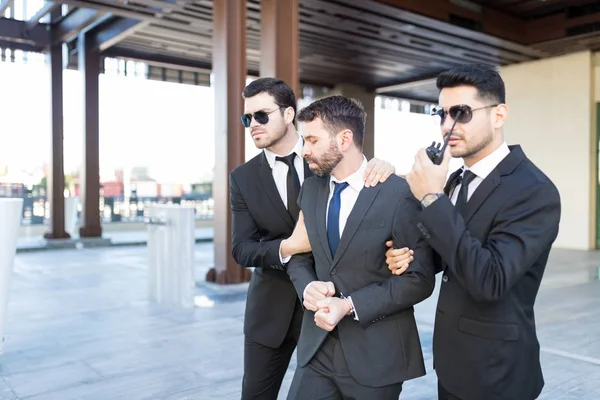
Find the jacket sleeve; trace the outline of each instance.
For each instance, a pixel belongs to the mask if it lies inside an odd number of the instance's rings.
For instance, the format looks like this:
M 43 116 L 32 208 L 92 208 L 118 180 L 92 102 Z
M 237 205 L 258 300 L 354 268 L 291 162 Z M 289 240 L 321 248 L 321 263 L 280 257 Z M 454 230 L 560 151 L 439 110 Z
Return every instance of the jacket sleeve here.
M 304 301 L 303 296 L 304 291 L 308 284 L 314 281 L 318 281 L 315 269 L 313 252 L 311 252 L 294 255 L 286 265 L 286 270 L 296 290 L 301 303 Z M 312 182 L 306 179 L 300 190 L 298 200 L 298 206 L 304 213 L 305 198 L 304 196 L 305 190 Z
M 410 194 L 405 194 L 396 207 L 393 224 L 393 240 L 395 248 L 408 247 L 414 250 L 414 260 L 401 276 L 391 274 L 388 279 L 382 282 L 370 284 L 350 294 L 361 325 L 366 328 L 371 324 L 395 313 L 411 307 L 427 298 L 432 294 L 435 284 L 435 268 L 432 248 L 422 239 L 420 233 L 415 227 L 412 220 L 420 210 L 420 203 Z
M 280 246 L 282 239 L 279 239 L 266 241 L 261 238 L 258 227 L 253 217 L 249 211 L 245 200 L 235 180 L 235 178 L 232 173 L 230 176 L 230 199 L 232 214 L 232 256 L 238 264 L 244 267 L 250 267 L 283 270 L 279 254 Z
M 419 214 L 417 223 L 426 233 L 427 240 L 466 290 L 478 301 L 494 301 L 503 297 L 524 275 L 542 254 L 547 251 L 557 237 L 561 211 L 560 196 L 554 184 L 544 182 L 520 191 L 506 200 L 502 209 L 496 214 L 493 226 L 485 243 L 473 237 L 467 228 L 463 219 L 446 196 L 437 200 Z
M 314 259 L 312 253 L 304 253 L 292 256 L 291 260 L 286 265 L 286 270 L 295 288 L 301 303 L 304 301 L 303 296 L 304 291 L 308 284 L 314 281 L 318 281 L 314 266 Z

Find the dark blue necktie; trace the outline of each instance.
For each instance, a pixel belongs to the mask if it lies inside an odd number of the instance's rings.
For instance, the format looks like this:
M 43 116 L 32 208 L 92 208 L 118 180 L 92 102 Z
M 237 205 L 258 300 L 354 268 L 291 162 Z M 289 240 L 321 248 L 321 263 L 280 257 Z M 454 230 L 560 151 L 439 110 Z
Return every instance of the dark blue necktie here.
M 348 182 L 336 183 L 334 181 L 334 192 L 329 205 L 327 221 L 327 234 L 329 246 L 332 257 L 335 257 L 336 251 L 339 244 L 340 238 L 339 223 L 341 202 L 340 197 L 341 192 L 348 186 Z

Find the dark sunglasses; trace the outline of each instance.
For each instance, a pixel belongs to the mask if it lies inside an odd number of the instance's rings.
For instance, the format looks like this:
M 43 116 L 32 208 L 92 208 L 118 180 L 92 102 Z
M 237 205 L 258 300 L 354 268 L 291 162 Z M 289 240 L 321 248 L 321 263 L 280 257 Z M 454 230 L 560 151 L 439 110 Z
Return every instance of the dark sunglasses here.
M 271 111 L 258 111 L 252 114 L 250 113 L 243 114 L 241 117 L 241 122 L 245 128 L 249 128 L 251 124 L 252 118 L 254 118 L 256 122 L 263 125 L 269 123 L 269 114 L 282 108 L 282 106 Z
M 432 116 L 440 118 L 440 124 L 441 126 L 444 122 L 448 114 L 456 122 L 460 123 L 465 124 L 471 121 L 473 116 L 473 112 L 479 110 L 498 106 L 498 104 L 490 105 L 473 109 L 470 106 L 461 104 L 450 107 L 447 112 L 441 107 L 436 107 L 432 109 L 431 114 Z

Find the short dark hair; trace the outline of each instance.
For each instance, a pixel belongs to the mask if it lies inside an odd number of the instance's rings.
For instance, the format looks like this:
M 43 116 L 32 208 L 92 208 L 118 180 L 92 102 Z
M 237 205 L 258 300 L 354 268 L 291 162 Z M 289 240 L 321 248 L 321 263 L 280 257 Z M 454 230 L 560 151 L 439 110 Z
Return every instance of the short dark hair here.
M 482 64 L 470 64 L 456 67 L 442 73 L 437 77 L 436 86 L 440 91 L 445 88 L 451 88 L 459 86 L 470 86 L 476 88 L 480 99 L 487 100 L 497 104 L 505 103 L 505 86 L 504 82 L 497 71 L 493 68 Z
M 284 109 L 292 107 L 294 111 L 294 120 L 295 122 L 297 106 L 295 93 L 289 85 L 283 81 L 272 77 L 262 77 L 264 78 L 259 78 L 253 81 L 245 87 L 242 93 L 243 98 L 246 99 L 262 93 L 266 93 L 272 96 L 276 104 Z M 279 110 L 283 113 L 283 110 Z
M 317 100 L 312 103 L 301 110 L 298 116 L 298 122 L 310 122 L 317 118 L 321 119 L 325 128 L 333 135 L 337 134 L 341 130 L 348 129 L 353 132 L 354 143 L 362 150 L 365 126 L 366 113 L 362 105 L 358 100 L 338 95 L 334 95 Z

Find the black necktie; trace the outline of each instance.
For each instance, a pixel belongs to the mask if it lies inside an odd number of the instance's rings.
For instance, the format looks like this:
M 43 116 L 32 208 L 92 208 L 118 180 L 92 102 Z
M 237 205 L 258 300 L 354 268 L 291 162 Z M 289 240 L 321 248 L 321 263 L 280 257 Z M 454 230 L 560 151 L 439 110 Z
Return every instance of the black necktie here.
M 464 215 L 464 211 L 465 211 L 468 198 L 468 188 L 470 184 L 476 176 L 476 175 L 469 170 L 466 170 L 463 174 L 460 182 L 461 184 L 460 190 L 456 202 L 455 207 L 461 215 Z
M 277 156 L 276 160 L 284 163 L 288 166 L 287 181 L 287 205 L 288 211 L 295 221 L 298 219 L 299 212 L 299 208 L 297 204 L 300 188 L 300 183 L 299 179 L 298 174 L 294 165 L 294 160 L 296 156 L 296 153 L 292 153 L 285 157 L 281 157 Z

